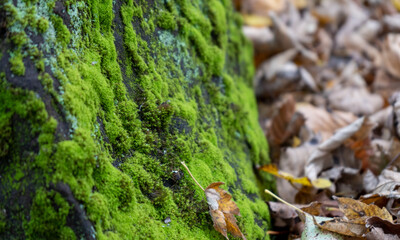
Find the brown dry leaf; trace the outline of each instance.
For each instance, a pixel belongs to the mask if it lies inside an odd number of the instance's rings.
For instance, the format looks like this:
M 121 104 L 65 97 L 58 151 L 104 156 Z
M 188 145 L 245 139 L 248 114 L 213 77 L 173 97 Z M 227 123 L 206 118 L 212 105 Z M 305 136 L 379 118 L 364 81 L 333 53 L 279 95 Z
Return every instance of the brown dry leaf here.
M 360 201 L 349 198 L 338 198 L 339 207 L 344 214 L 347 219 L 353 223 L 360 224 L 364 224 L 368 217 L 376 216 L 388 221 L 393 222 L 393 218 L 386 208 L 380 208 L 375 205 L 368 205 Z
M 368 231 L 364 224 L 359 224 L 346 221 L 343 220 L 338 218 L 334 218 L 333 220 L 325 221 L 318 223 L 313 216 L 314 222 L 314 224 L 321 228 L 322 229 L 333 232 L 343 235 L 353 237 L 362 237 Z
M 366 226 L 371 229 L 371 234 L 370 233 L 365 236 L 369 239 L 368 236 L 369 234 L 372 236 L 382 236 L 382 238 L 375 238 L 378 239 L 394 239 L 398 240 L 400 236 L 400 224 L 396 224 L 386 220 L 380 218 L 375 216 L 376 217 L 371 217 L 367 219 Z
M 304 118 L 300 115 L 295 115 L 295 102 L 293 97 L 289 95 L 285 100 L 284 98 L 282 105 L 278 108 L 278 112 L 267 124 L 267 137 L 270 143 L 274 145 L 278 146 L 285 142 L 291 137 L 298 134 L 301 127 L 304 123 Z
M 366 119 L 361 127 L 351 138 L 347 139 L 344 143 L 344 145 L 354 151 L 354 154 L 356 158 L 362 162 L 362 164 L 361 169 L 365 170 L 369 167 L 370 157 L 373 155 L 371 143 L 371 138 L 372 130 L 375 126 L 376 125 L 367 119 Z
M 323 215 L 322 204 L 322 203 L 317 202 L 313 202 L 308 205 L 300 208 L 303 211 L 309 214 L 316 216 L 321 216 Z
M 321 200 L 323 201 L 318 200 L 318 201 L 311 202 L 311 203 L 305 206 L 301 207 L 301 209 L 305 212 L 315 216 L 336 217 L 342 217 L 344 216 L 343 212 L 339 210 L 338 206 L 338 202 L 333 200 Z
M 384 234 L 385 238 L 380 238 L 383 239 L 399 239 L 400 235 L 400 224 L 396 224 L 392 222 L 388 221 L 377 216 L 373 216 L 373 217 L 368 218 L 366 222 L 366 226 L 371 229 L 381 229 Z M 388 235 L 390 236 L 385 236 Z
M 210 210 L 211 215 L 214 223 L 214 228 L 224 236 L 228 239 L 227 232 L 231 233 L 234 237 L 240 237 L 246 239 L 242 232 L 240 230 L 236 223 L 237 221 L 234 215 L 240 215 L 239 209 L 235 203 L 231 200 L 232 196 L 227 192 L 218 186 L 225 184 L 222 182 L 216 182 L 211 184 L 205 189 L 205 193 Z
M 381 228 L 379 228 L 371 227 L 370 232 L 364 235 L 367 240 L 375 240 L 379 239 L 390 240 L 400 240 L 400 238 L 396 235 L 389 234 L 385 234 Z
M 334 163 L 331 154 L 331 152 L 341 146 L 344 142 L 355 134 L 361 129 L 363 125 L 367 123 L 366 118 L 362 117 L 355 121 L 351 124 L 345 127 L 340 129 L 330 138 L 318 146 L 317 150 L 313 152 L 309 159 L 308 159 L 307 163 L 305 167 L 305 175 L 311 180 L 316 179 L 319 174 L 322 170 L 327 168 L 333 166 Z
M 316 107 L 310 104 L 306 103 L 296 103 L 296 111 L 301 113 L 305 117 L 306 121 L 305 123 L 307 127 L 317 134 L 321 134 L 323 140 L 326 140 L 333 135 L 334 131 L 338 129 L 348 125 L 356 120 L 358 118 L 353 114 L 348 112 L 336 111 L 329 112 L 324 109 Z

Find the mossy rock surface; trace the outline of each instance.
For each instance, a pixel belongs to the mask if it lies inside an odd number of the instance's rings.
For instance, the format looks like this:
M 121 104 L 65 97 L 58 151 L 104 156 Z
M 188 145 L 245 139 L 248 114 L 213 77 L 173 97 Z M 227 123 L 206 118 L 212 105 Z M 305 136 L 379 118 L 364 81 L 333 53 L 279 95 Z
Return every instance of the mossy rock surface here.
M 0 239 L 224 239 L 213 227 L 204 194 L 195 184 L 179 162 L 184 161 L 204 188 L 212 182 L 222 181 L 242 212 L 237 222 L 248 239 L 269 239 L 266 234 L 269 224 L 268 209 L 262 198 L 262 189 L 272 184 L 265 175 L 256 176 L 254 165 L 269 163 L 267 143 L 257 121 L 256 104 L 252 89 L 253 70 L 250 45 L 240 31 L 241 17 L 232 10 L 231 0 L 94 0 L 83 1 L 5 0 L 0 5 L 0 158 Z M 172 219 L 169 225 L 163 221 L 168 218 Z

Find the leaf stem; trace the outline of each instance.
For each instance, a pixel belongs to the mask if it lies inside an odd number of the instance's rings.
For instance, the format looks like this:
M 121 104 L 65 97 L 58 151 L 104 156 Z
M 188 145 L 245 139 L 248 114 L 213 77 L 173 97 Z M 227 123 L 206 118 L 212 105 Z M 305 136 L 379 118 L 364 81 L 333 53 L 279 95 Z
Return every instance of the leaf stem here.
M 304 213 L 304 211 L 289 203 L 279 197 L 267 189 L 265 189 L 265 192 L 269 194 L 278 200 L 287 205 L 293 208 L 297 211 L 303 213 Z
M 190 171 L 189 169 L 184 162 L 181 162 L 181 163 L 186 169 L 192 178 L 199 187 L 204 191 L 206 190 L 198 183 L 198 182 L 194 177 Z

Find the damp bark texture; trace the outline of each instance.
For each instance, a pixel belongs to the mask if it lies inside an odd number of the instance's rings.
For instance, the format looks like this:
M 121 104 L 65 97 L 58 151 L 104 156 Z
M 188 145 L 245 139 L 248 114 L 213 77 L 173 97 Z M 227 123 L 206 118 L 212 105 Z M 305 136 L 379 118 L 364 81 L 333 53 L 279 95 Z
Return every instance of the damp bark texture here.
M 257 121 L 256 104 L 252 89 L 253 68 L 251 46 L 241 33 L 241 17 L 233 10 L 230 0 L 64 0 L 3 0 L 0 4 L 0 239 L 224 239 L 216 230 L 215 232 L 203 191 L 199 189 L 179 162 L 184 161 L 204 188 L 212 182 L 223 181 L 240 209 L 239 226 L 248 239 L 266 239 L 269 217 L 261 192 L 269 184 L 267 177 L 257 175 L 253 170 L 255 165 L 268 163 L 267 144 Z

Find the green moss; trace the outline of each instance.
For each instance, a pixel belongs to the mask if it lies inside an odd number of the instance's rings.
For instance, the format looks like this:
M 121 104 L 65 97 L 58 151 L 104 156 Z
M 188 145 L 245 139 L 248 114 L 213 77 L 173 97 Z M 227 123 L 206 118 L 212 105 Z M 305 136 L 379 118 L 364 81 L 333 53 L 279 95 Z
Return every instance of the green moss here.
M 94 193 L 89 197 L 89 201 L 87 206 L 87 210 L 89 218 L 91 221 L 96 223 L 100 226 L 96 226 L 103 229 L 108 229 L 110 226 L 109 215 L 110 217 L 110 212 L 108 208 L 109 204 L 107 202 L 107 198 L 105 198 L 103 194 L 98 193 Z
M 23 57 L 21 53 L 19 52 L 11 54 L 10 55 L 9 63 L 11 64 L 11 66 L 10 68 L 13 73 L 18 76 L 21 76 L 25 74 L 25 67 L 23 61 Z
M 28 40 L 28 39 L 25 33 L 23 32 L 19 32 L 17 33 L 12 33 L 11 35 L 11 39 L 14 44 L 19 47 L 23 46 Z
M 39 80 L 40 80 L 45 89 L 45 90 L 49 91 L 53 89 L 53 80 L 51 76 L 47 73 L 43 73 L 45 74 L 39 76 Z
M 45 64 L 43 59 L 40 60 L 35 63 L 35 65 L 38 71 L 42 72 L 42 70 L 43 72 L 45 68 Z
M 48 20 L 43 17 L 41 17 L 37 20 L 37 24 L 36 25 L 39 32 L 42 33 L 46 32 L 49 26 L 49 24 Z
M 29 51 L 18 50 L 10 59 L 11 65 L 23 65 L 22 56 L 31 58 L 40 72 L 39 79 L 46 93 L 50 93 L 51 103 L 45 98 L 46 106 L 37 93 L 1 86 L 0 99 L 8 104 L 0 107 L 0 156 L 11 156 L 14 169 L 6 176 L 8 189 L 0 193 L 9 200 L 10 191 L 26 189 L 31 171 L 35 173 L 32 205 L 27 206 L 26 219 L 23 215 L 14 218 L 24 221 L 25 236 L 32 239 L 46 238 L 51 233 L 58 239 L 80 239 L 74 234 L 80 231 L 66 226 L 66 218 L 71 212 L 67 201 L 58 193 L 47 188 L 53 183 L 63 182 L 69 186 L 74 196 L 81 204 L 94 227 L 97 239 L 177 239 L 223 239 L 221 235 L 213 229 L 204 195 L 181 166 L 180 162 L 185 160 L 195 176 L 204 187 L 215 181 L 223 181 L 241 210 L 242 216 L 238 218 L 240 227 L 249 239 L 268 238 L 265 234 L 268 216 L 267 207 L 260 198 L 262 186 L 253 174 L 253 164 L 262 164 L 268 162 L 266 141 L 258 125 L 255 101 L 251 88 L 252 68 L 249 44 L 240 32 L 238 15 L 234 14 L 230 2 L 188 0 L 166 1 L 123 1 L 119 12 L 114 10 L 121 2 L 91 0 L 86 2 L 65 1 L 67 18 L 54 13 L 55 1 L 37 1 L 36 6 L 35 25 L 38 32 L 43 33 L 44 43 L 36 47 L 28 41 L 24 43 Z M 39 150 L 30 152 L 31 169 L 16 155 L 11 155 L 16 141 L 11 133 L 14 114 L 21 118 L 29 139 L 37 140 Z M 16 9 L 10 1 L 7 11 L 15 15 L 33 14 L 34 10 Z M 25 25 L 19 20 L 14 23 L 23 35 Z M 123 26 L 113 26 L 120 16 Z M 168 225 L 163 222 L 168 216 L 173 221 Z M 69 19 L 69 30 L 63 19 Z M 254 219 L 258 220 L 259 225 L 254 224 Z M 39 213 L 48 214 L 43 218 Z M 11 227 L 7 222 L 5 228 Z
M 68 29 L 63 23 L 63 22 L 62 18 L 56 15 L 52 15 L 51 18 L 51 20 L 53 24 L 56 31 L 56 36 L 57 40 L 61 45 L 65 46 L 69 44 L 71 37 L 70 33 Z
M 4 11 L 8 13 L 7 23 L 7 27 L 10 27 L 14 25 L 18 20 L 18 11 L 17 7 L 12 4 L 11 2 L 8 2 L 3 5 L 4 9 Z
M 162 28 L 169 30 L 175 30 L 177 27 L 176 18 L 175 20 L 174 15 L 169 12 L 165 11 L 161 11 L 160 15 L 157 20 L 157 24 Z
M 217 0 L 213 0 L 208 2 L 209 5 L 210 17 L 213 26 L 213 30 L 212 30 L 216 37 L 218 46 L 224 49 L 227 43 L 227 33 L 226 35 L 227 28 L 226 15 L 224 6 L 218 1 Z
M 72 239 L 76 238 L 71 229 L 65 226 L 67 214 L 69 213 L 70 207 L 66 201 L 59 194 L 52 191 L 49 192 L 43 189 L 42 189 L 37 192 L 32 204 L 30 212 L 30 221 L 25 223 L 24 226 L 25 232 L 27 239 L 50 239 L 54 238 L 61 239 Z M 67 237 L 74 237 L 72 238 L 65 238 Z
M 194 27 L 199 29 L 203 36 L 207 38 L 208 41 L 210 36 L 211 30 L 211 25 L 209 19 L 205 17 L 204 12 L 203 14 L 198 6 L 192 4 L 196 2 L 195 1 L 191 1 L 179 0 L 176 2 L 179 2 L 181 11 L 184 15 Z M 198 0 L 197 3 L 199 3 Z

